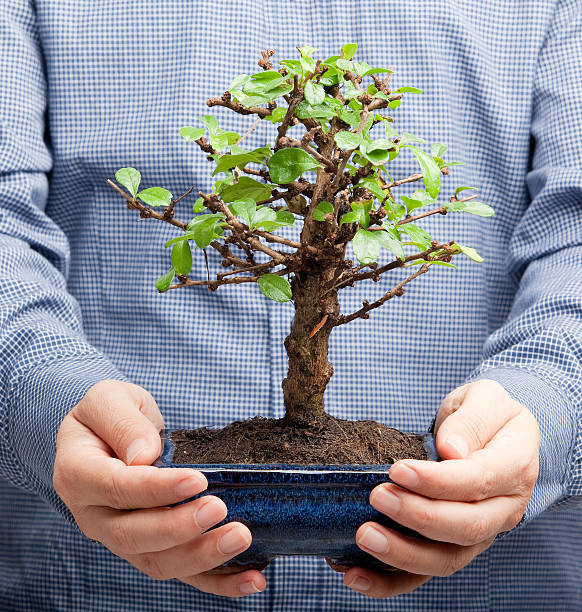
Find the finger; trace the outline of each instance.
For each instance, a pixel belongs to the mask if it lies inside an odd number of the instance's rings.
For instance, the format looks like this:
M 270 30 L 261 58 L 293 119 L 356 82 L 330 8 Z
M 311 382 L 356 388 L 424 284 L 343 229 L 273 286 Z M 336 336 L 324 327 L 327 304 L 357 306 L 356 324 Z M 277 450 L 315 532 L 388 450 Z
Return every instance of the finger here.
M 233 522 L 211 530 L 202 535 L 198 536 L 189 542 L 166 550 L 138 555 L 129 555 L 125 557 L 132 564 L 140 570 L 156 580 L 165 580 L 175 578 L 186 578 L 206 572 L 219 566 L 245 550 L 250 546 L 252 539 L 251 534 L 247 527 L 240 523 Z
M 136 464 L 143 465 L 150 465 L 161 454 L 161 441 L 159 433 L 164 424 L 155 400 L 146 390 L 135 385 L 113 381 L 105 381 L 94 386 L 70 414 L 93 432 L 111 448 L 115 456 L 121 459 L 128 465 Z
M 476 544 L 495 537 L 498 533 L 511 529 L 518 523 L 525 509 L 525 501 L 517 497 L 499 497 L 487 499 L 478 504 L 430 499 L 407 491 L 391 484 L 384 484 L 375 488 L 369 496 L 372 506 L 401 525 L 408 527 L 433 540 L 468 546 Z
M 374 598 L 383 598 L 392 597 L 411 592 L 432 578 L 432 576 L 425 576 L 403 572 L 386 573 L 378 572 L 359 567 L 356 567 L 349 570 L 344 576 L 344 584 L 354 590 Z
M 60 482 L 58 493 L 71 506 L 104 506 L 117 509 L 133 509 L 152 508 L 177 503 L 200 493 L 206 489 L 209 484 L 203 474 L 190 468 L 159 468 L 151 466 L 127 466 L 120 460 L 102 456 L 88 450 L 73 454 L 74 461 L 70 458 L 62 460 L 59 466 Z
M 403 536 L 394 530 L 388 529 L 376 523 L 365 523 L 358 530 L 356 534 L 356 541 L 358 546 L 384 563 L 411 573 L 427 576 L 449 576 L 471 562 L 473 558 L 488 548 L 492 544 L 493 539 L 471 546 L 464 546 Z
M 226 575 L 203 574 L 179 579 L 185 583 L 195 587 L 201 591 L 217 595 L 237 598 L 260 592 L 266 588 L 266 581 L 263 575 L 259 571 L 252 570 L 234 574 Z
M 116 555 L 121 557 L 165 550 L 187 543 L 224 519 L 227 514 L 227 508 L 223 501 L 213 496 L 205 496 L 197 500 L 171 508 L 155 508 L 130 512 L 95 506 L 89 507 L 76 518 L 80 528 L 90 538 L 101 542 Z
M 468 459 L 447 460 L 438 462 L 411 460 L 403 460 L 394 464 L 389 471 L 389 476 L 392 481 L 409 490 L 417 492 L 427 497 L 460 501 L 477 501 L 503 495 L 528 494 L 536 481 L 538 473 L 538 464 L 539 430 L 534 417 L 528 411 L 524 410 L 511 420 L 489 441 L 484 449 L 473 452 Z
M 436 444 L 438 452 L 443 459 L 461 459 L 466 458 L 473 452 L 484 447 L 505 424 L 522 410 L 523 406 L 511 398 L 500 384 L 494 381 L 483 380 L 468 385 L 459 391 L 459 395 L 454 395 L 452 400 L 445 398 L 445 413 L 451 409 L 449 403 L 458 404 L 458 408 L 450 413 L 440 424 L 436 436 Z

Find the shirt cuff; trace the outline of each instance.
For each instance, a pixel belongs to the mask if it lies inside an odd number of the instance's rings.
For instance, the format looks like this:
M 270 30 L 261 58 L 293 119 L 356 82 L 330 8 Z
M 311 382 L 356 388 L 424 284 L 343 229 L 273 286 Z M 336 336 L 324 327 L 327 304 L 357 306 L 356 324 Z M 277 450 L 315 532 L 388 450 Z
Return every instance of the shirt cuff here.
M 93 385 L 100 381 L 110 379 L 127 380 L 102 354 L 91 353 L 83 355 L 68 356 L 38 365 L 25 372 L 13 383 L 10 395 L 11 405 L 8 417 L 8 437 L 14 463 L 8 474 L 10 480 L 18 486 L 39 495 L 66 518 L 74 523 L 69 511 L 53 488 L 53 471 L 56 452 L 56 436 L 63 419 Z
M 520 525 L 537 516 L 566 497 L 570 488 L 572 473 L 572 465 L 577 431 L 575 411 L 562 391 L 546 381 L 542 374 L 515 368 L 494 367 L 480 372 L 471 377 L 470 381 L 482 379 L 494 380 L 500 383 L 513 399 L 524 405 L 536 418 L 540 431 L 539 475 L 529 502 Z

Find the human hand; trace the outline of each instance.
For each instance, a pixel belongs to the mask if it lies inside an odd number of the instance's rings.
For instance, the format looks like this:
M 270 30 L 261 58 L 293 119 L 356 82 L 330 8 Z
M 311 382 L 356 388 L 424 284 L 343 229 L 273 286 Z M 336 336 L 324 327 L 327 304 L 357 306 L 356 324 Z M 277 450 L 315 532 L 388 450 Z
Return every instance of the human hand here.
M 208 487 L 204 475 L 196 470 L 176 468 L 161 469 L 150 465 L 159 455 L 161 448 L 159 433 L 163 427 L 163 420 L 154 398 L 142 387 L 109 379 L 94 385 L 64 419 L 58 432 L 54 476 L 55 490 L 70 509 L 82 532 L 90 538 L 101 542 L 112 552 L 156 580 L 176 578 L 203 591 L 230 597 L 238 597 L 261 591 L 265 588 L 265 579 L 259 571 L 251 570 L 236 574 L 216 575 L 206 573 L 249 547 L 252 538 L 249 529 L 240 523 L 231 523 L 205 532 L 226 517 L 227 508 L 219 498 L 210 495 L 172 508 L 166 507 L 202 492 Z
M 442 462 L 407 460 L 398 461 L 390 468 L 389 477 L 397 484 L 385 483 L 375 488 L 370 495 L 370 503 L 380 512 L 427 537 L 429 541 L 405 536 L 375 523 L 366 523 L 358 529 L 355 539 L 361 548 L 383 562 L 401 570 L 394 573 L 373 572 L 359 567 L 350 569 L 344 576 L 344 583 L 352 589 L 376 598 L 390 597 L 412 591 L 434 576 L 449 576 L 465 566 L 491 545 L 498 533 L 514 528 L 523 515 L 538 474 L 539 429 L 535 418 L 524 406 L 512 399 L 499 383 L 489 380 L 481 380 L 457 388 L 443 400 L 436 419 L 436 443 Z

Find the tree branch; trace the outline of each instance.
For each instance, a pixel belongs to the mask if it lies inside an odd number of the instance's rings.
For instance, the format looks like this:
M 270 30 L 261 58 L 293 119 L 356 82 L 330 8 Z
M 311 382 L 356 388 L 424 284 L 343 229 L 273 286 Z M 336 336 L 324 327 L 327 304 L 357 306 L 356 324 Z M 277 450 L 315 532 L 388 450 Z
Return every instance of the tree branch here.
M 371 303 L 365 300 L 361 309 L 349 315 L 340 315 L 333 323 L 334 327 L 348 323 L 358 318 L 369 319 L 369 311 L 370 311 L 381 306 L 387 301 L 396 296 L 402 296 L 404 293 L 404 286 L 421 275 L 427 272 L 431 264 L 424 264 L 416 272 L 405 279 L 388 292 L 381 298 Z

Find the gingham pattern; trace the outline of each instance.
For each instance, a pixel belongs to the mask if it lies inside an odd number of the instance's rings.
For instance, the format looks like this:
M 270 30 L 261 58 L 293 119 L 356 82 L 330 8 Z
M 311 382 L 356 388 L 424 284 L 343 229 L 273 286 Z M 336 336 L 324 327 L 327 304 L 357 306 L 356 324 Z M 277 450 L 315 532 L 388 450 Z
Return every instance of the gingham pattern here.
M 580 410 L 582 383 L 582 240 L 580 214 L 582 199 L 582 27 L 579 1 L 411 0 L 195 0 L 2 0 L 0 16 L 0 610 L 148 611 L 153 610 L 580 610 L 582 562 L 582 414 Z M 237 602 L 202 594 L 178 582 L 156 583 L 82 536 L 51 488 L 55 433 L 63 416 L 95 381 L 118 376 L 142 385 L 154 393 L 170 428 L 225 422 L 255 414 L 280 415 L 285 359 L 282 345 L 292 314 L 291 307 L 264 300 L 256 287 L 222 288 L 216 293 L 188 289 L 157 296 L 152 279 L 167 269 L 168 255 L 161 246 L 174 230 L 154 222 L 139 222 L 104 183 L 122 165 L 140 168 L 145 186 L 162 185 L 179 194 L 193 184 L 208 189 L 209 168 L 200 152 L 180 139 L 176 130 L 206 112 L 203 100 L 222 91 L 234 75 L 254 70 L 259 49 L 274 47 L 280 57 L 293 57 L 295 44 L 311 44 L 330 55 L 345 41 L 358 41 L 362 56 L 373 65 L 395 65 L 395 84 L 421 87 L 424 96 L 410 96 L 394 114 L 397 128 L 450 144 L 449 158 L 468 162 L 444 180 L 444 196 L 458 185 L 480 186 L 482 198 L 498 211 L 491 221 L 459 214 L 427 219 L 423 225 L 437 237 L 475 246 L 487 261 L 482 265 L 459 260 L 457 272 L 438 268 L 409 287 L 406 297 L 335 333 L 331 357 L 336 370 L 327 397 L 328 410 L 341 417 L 378 419 L 405 430 L 426 430 L 445 392 L 473 376 L 497 379 L 535 414 L 542 428 L 541 475 L 522 526 L 502 538 L 464 570 L 447 579 L 434 579 L 412 594 L 381 602 L 350 592 L 320 559 L 282 558 L 266 570 L 269 589 L 260 595 Z M 346 313 L 399 278 L 398 272 L 380 284 L 345 291 L 341 302 Z M 415 170 L 415 162 L 403 153 L 392 166 L 396 178 Z M 245 129 L 231 113 L 217 111 L 223 127 Z M 248 146 L 262 144 L 267 125 L 248 138 Z M 205 275 L 203 260 L 195 258 L 195 274 Z

